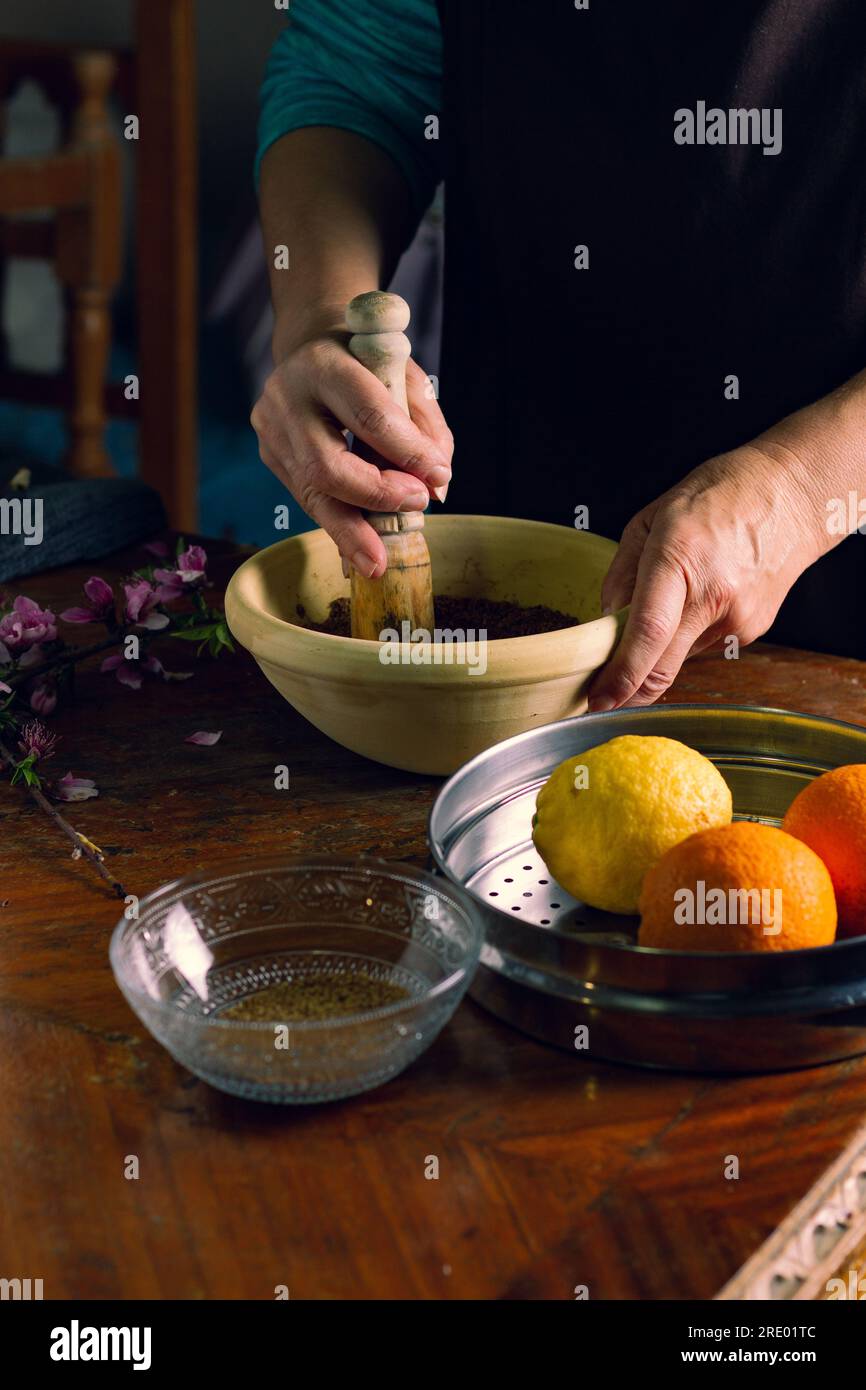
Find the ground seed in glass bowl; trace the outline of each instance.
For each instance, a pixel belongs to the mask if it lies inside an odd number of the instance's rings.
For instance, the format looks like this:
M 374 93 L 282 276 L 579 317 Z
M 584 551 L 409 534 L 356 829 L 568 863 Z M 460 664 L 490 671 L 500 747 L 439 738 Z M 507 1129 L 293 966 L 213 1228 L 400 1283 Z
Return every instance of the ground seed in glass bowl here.
M 360 972 L 283 981 L 269 986 L 219 1011 L 220 1019 L 259 1022 L 283 1022 L 316 1020 L 346 1016 L 368 1010 L 381 1008 L 409 997 L 409 991 L 402 986 Z

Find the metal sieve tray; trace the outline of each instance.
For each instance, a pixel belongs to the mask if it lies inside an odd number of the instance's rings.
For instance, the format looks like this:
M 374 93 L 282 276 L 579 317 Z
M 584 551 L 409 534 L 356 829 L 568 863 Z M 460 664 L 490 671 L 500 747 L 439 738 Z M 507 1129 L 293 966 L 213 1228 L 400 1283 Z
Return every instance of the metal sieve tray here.
M 577 902 L 554 882 L 531 843 L 531 821 L 539 787 L 563 760 L 625 733 L 676 738 L 711 758 L 731 787 L 735 816 L 778 825 L 797 792 L 816 775 L 842 764 L 866 761 L 866 728 L 809 715 L 747 706 L 667 705 L 576 717 L 528 731 L 491 748 L 467 763 L 445 783 L 432 808 L 428 829 L 432 858 L 437 870 L 469 892 L 485 911 L 486 942 L 470 995 L 497 1016 L 537 1038 L 585 1056 L 682 1070 L 754 1072 L 792 1069 L 866 1053 L 866 935 L 824 947 L 775 954 L 671 952 L 636 946 L 637 918 L 609 915 Z

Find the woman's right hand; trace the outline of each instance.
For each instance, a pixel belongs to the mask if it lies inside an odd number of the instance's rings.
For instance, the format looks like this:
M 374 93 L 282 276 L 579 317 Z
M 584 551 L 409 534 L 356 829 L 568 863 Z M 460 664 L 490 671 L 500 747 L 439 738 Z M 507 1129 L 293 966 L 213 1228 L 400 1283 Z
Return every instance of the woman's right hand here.
M 385 546 L 361 513 L 365 511 L 423 510 L 434 493 L 442 501 L 451 475 L 453 440 L 424 371 L 411 359 L 405 364 L 409 416 L 394 402 L 383 383 L 349 354 L 347 331 L 335 328 L 307 337 L 288 351 L 269 377 L 250 417 L 258 438 L 262 461 L 282 481 L 303 509 L 333 538 L 344 560 L 368 578 L 383 574 L 386 568 Z M 344 432 L 349 431 L 372 448 L 393 467 L 382 469 L 349 451 Z

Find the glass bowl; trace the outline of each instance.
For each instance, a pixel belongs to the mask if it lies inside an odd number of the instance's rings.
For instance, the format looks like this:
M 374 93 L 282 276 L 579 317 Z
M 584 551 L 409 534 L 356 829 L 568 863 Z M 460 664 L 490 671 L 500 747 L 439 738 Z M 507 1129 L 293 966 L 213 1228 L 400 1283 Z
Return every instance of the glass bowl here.
M 111 939 L 110 958 L 116 981 L 134 1012 L 175 1060 L 218 1089 L 248 1098 L 279 1103 L 305 1103 L 338 1099 L 371 1089 L 396 1076 L 427 1048 L 457 1008 L 476 968 L 484 934 L 480 912 L 460 889 L 422 870 L 373 858 L 299 857 L 265 862 L 170 883 L 141 900 L 135 920 L 120 920 Z M 338 1016 L 253 1020 L 221 1017 L 228 1009 L 271 985 L 304 991 L 304 1003 L 335 988 L 351 997 L 352 990 L 375 988 L 379 980 L 404 992 L 396 1001 Z

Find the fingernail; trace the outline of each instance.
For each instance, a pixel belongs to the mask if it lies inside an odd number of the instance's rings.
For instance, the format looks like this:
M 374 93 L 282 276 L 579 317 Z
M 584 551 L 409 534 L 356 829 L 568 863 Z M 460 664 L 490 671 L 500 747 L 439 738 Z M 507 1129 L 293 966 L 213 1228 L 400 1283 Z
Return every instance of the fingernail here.
M 449 483 L 451 479 L 451 470 L 444 466 L 437 465 L 431 468 L 427 476 L 427 480 L 430 485 L 435 488 Z
M 447 483 L 442 486 L 434 488 L 433 493 L 434 495 L 440 503 L 444 503 L 446 500 L 449 488 L 449 483 Z
M 588 713 L 601 713 L 611 711 L 615 706 L 615 701 L 607 695 L 590 696 L 588 703 Z
M 365 551 L 359 550 L 352 557 L 351 564 L 360 575 L 367 578 L 371 578 L 375 572 L 377 564 Z
M 615 610 L 613 604 L 609 603 L 603 606 L 602 612 L 602 616 L 610 616 Z
M 425 491 L 421 491 L 409 495 L 402 500 L 399 505 L 399 510 L 403 511 L 410 510 L 425 510 L 429 502 L 429 494 Z
M 350 578 L 350 569 L 349 562 L 346 558 L 341 556 L 341 563 L 343 576 L 346 580 Z

